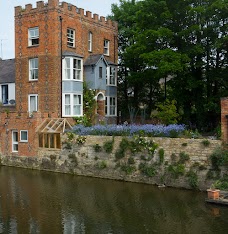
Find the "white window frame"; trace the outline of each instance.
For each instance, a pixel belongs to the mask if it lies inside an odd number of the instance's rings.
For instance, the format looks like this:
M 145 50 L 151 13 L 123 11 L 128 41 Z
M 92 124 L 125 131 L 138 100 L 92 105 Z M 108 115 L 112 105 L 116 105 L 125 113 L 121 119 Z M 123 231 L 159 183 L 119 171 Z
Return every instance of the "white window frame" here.
M 62 112 L 64 117 L 74 117 L 83 116 L 83 97 L 82 93 L 63 93 L 63 99 L 62 104 L 63 102 L 62 108 Z M 77 104 L 74 103 L 74 96 L 80 96 L 81 103 Z M 80 107 L 80 114 L 76 115 L 74 115 L 74 107 L 75 107 L 78 106 Z M 65 110 L 66 105 L 68 105 L 70 108 L 70 114 L 66 114 L 66 108 Z M 69 96 L 70 96 L 70 102 L 69 104 L 66 104 L 66 95 Z
M 106 72 L 106 85 L 111 86 L 117 86 L 117 68 L 114 66 L 108 66 Z M 112 69 L 114 69 L 114 72 L 112 72 Z M 112 82 L 113 81 L 115 82 Z
M 92 52 L 92 42 L 93 36 L 92 32 L 89 32 L 88 35 L 88 51 L 91 52 Z
M 28 31 L 28 45 L 31 46 L 35 46 L 39 45 L 39 27 L 32 27 L 34 28 L 29 28 Z M 35 42 L 38 40 L 38 43 Z
M 105 101 L 105 114 L 108 116 L 117 116 L 117 97 L 115 96 L 116 97 L 112 96 L 106 96 Z M 115 99 L 115 105 L 113 105 L 111 100 L 114 99 Z M 111 111 L 111 108 L 114 108 L 114 114 L 113 111 Z
M 83 81 L 83 60 L 81 58 L 75 57 L 65 57 L 63 60 L 63 75 L 62 79 L 65 80 Z M 76 64 L 80 61 L 80 68 L 76 67 L 74 67 L 74 63 L 75 59 L 77 61 Z M 69 68 L 67 65 L 67 59 L 69 62 Z M 79 75 L 79 79 L 75 79 L 78 77 Z
M 29 113 L 35 112 L 38 111 L 38 94 L 29 94 L 28 97 L 28 109 Z M 30 104 L 31 100 L 31 97 L 35 97 L 36 106 L 35 110 L 31 110 L 30 106 L 31 107 L 30 105 L 31 103 Z
M 13 130 L 12 133 L 12 152 L 18 152 L 18 132 L 17 130 Z M 14 139 L 14 134 L 16 134 L 17 140 L 17 141 L 15 140 Z M 17 146 L 16 148 L 17 148 L 15 151 L 14 146 Z
M 104 42 L 104 55 L 109 56 L 109 51 L 110 41 L 105 39 Z
M 75 47 L 75 30 L 70 28 L 67 28 L 67 46 L 70 47 Z
M 38 72 L 39 62 L 38 58 L 31 58 L 33 59 L 29 59 L 29 80 L 31 81 L 38 80 Z M 36 74 L 36 70 L 37 72 L 37 78 L 33 78 L 34 74 Z M 36 68 L 35 64 L 37 60 L 37 66 Z
M 20 130 L 20 142 L 28 142 L 28 130 Z M 26 133 L 26 139 L 22 139 L 22 133 Z

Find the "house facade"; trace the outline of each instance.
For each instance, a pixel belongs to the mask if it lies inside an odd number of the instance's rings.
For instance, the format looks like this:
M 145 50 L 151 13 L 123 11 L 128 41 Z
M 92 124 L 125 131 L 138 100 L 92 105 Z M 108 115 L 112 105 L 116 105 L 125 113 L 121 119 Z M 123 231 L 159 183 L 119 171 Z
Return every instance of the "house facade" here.
M 0 81 L 1 88 L 0 93 L 2 106 L 0 137 L 1 143 L 0 148 L 3 155 L 14 155 L 35 156 L 40 147 L 53 148 L 60 148 L 60 134 L 73 123 L 72 118 L 83 116 L 83 83 L 86 82 L 88 88 L 95 90 L 95 98 L 97 102 L 95 115 L 105 118 L 108 123 L 115 123 L 117 114 L 117 59 L 118 53 L 117 46 L 117 37 L 118 31 L 116 23 L 99 16 L 83 9 L 58 0 L 48 0 L 47 4 L 42 1 L 37 2 L 34 9 L 30 3 L 23 8 L 21 6 L 15 7 L 15 60 L 0 61 L 4 66 L 5 74 L 1 74 Z

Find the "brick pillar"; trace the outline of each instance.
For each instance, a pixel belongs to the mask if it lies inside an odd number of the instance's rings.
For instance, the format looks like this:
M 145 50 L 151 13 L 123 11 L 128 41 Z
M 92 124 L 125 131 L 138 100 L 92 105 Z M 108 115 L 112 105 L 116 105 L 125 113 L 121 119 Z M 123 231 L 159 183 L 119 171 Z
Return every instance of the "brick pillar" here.
M 221 135 L 223 142 L 228 143 L 228 97 L 224 97 L 226 98 L 221 98 L 221 127 L 222 137 Z

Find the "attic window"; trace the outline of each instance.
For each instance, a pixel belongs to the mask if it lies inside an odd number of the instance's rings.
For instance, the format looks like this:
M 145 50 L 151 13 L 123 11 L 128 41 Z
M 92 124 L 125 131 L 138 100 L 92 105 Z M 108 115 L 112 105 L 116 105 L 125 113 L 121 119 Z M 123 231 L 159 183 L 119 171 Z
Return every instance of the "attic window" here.
M 29 28 L 28 31 L 28 42 L 29 46 L 32 46 L 39 45 L 39 28 L 37 27 L 33 27 L 35 28 Z

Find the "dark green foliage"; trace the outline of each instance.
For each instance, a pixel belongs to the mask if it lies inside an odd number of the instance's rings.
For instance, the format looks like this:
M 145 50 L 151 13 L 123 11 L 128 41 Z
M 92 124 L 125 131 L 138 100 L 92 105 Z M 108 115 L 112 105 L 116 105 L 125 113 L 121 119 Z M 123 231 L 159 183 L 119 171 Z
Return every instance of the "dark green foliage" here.
M 97 163 L 96 166 L 98 169 L 104 169 L 108 166 L 107 165 L 106 161 L 101 161 Z
M 96 156 L 93 158 L 96 160 L 100 159 Z
M 225 174 L 221 179 L 216 181 L 214 185 L 215 188 L 217 189 L 224 190 L 228 190 L 228 174 Z
M 149 165 L 145 163 L 140 163 L 139 167 L 138 169 L 145 175 L 149 177 L 152 177 L 156 175 L 157 173 L 156 169 L 153 165 Z
M 224 150 L 220 148 L 217 148 L 210 157 L 212 165 L 212 167 L 216 170 L 218 170 L 220 166 L 226 166 L 227 168 L 228 164 L 228 150 Z
M 123 149 L 119 149 L 115 152 L 115 156 L 116 160 L 118 160 L 124 157 L 125 155 L 125 151 Z
M 95 152 L 101 152 L 102 148 L 99 144 L 95 144 L 93 147 Z
M 210 141 L 206 139 L 201 142 L 205 147 L 208 147 L 210 145 Z
M 168 170 L 172 175 L 175 179 L 179 178 L 179 176 L 183 176 L 185 172 L 185 166 L 182 164 L 172 164 L 174 165 L 170 165 L 168 166 Z
M 179 163 L 182 164 L 189 160 L 190 159 L 189 155 L 184 152 L 180 152 L 179 157 Z
M 75 134 L 71 132 L 67 132 L 67 140 L 71 142 L 72 141 L 74 140 L 75 136 Z
M 162 147 L 161 150 L 160 148 L 158 152 L 159 156 L 159 162 L 161 165 L 164 161 L 164 150 Z
M 129 157 L 128 160 L 128 164 L 130 165 L 135 164 L 135 161 L 133 157 Z
M 149 103 L 145 113 L 150 115 L 151 111 L 155 109 L 155 104 L 165 99 L 176 100 L 178 106 L 176 113 L 179 114 L 184 122 L 203 130 L 209 130 L 216 127 L 220 118 L 220 97 L 228 96 L 227 64 L 228 66 L 227 53 L 227 1 L 222 0 L 210 1 L 157 0 L 131 1 L 121 1 L 117 4 L 112 4 L 112 16 L 109 17 L 118 22 L 119 30 L 119 63 L 120 63 L 118 96 L 121 101 L 120 108 L 125 118 L 128 114 L 128 106 L 138 107 L 139 102 Z M 132 98 L 127 95 L 130 88 L 134 90 Z M 173 77 L 164 82 L 164 77 Z M 163 78 L 163 85 L 158 83 Z M 169 115 L 161 117 L 167 119 Z
M 65 144 L 64 149 L 72 149 L 72 143 L 68 142 L 65 142 L 66 146 Z
M 188 144 L 186 143 L 182 143 L 182 146 L 186 147 Z
M 123 171 L 128 175 L 132 174 L 136 169 L 135 167 L 130 165 L 124 165 L 126 164 L 120 166 L 120 167 L 122 171 Z
M 190 187 L 194 189 L 198 188 L 198 177 L 196 173 L 197 172 L 195 172 L 191 170 L 187 173 L 187 174 L 189 185 L 192 186 Z
M 153 118 L 157 118 L 159 121 L 160 122 L 167 125 L 172 124 L 174 124 L 178 122 L 179 114 L 177 113 L 176 102 L 175 100 L 169 101 L 168 99 L 161 103 L 156 104 L 156 111 L 151 113 L 151 117 Z M 178 136 L 178 133 L 176 131 L 172 131 L 171 136 L 176 137 Z
M 114 141 L 114 139 L 110 141 L 106 141 L 103 146 L 104 149 L 106 153 L 111 153 L 113 149 Z
M 92 124 L 94 121 L 94 109 L 96 104 L 96 100 L 94 99 L 95 93 L 95 91 L 88 88 L 88 87 L 86 83 L 87 82 L 83 82 L 83 111 L 84 113 L 83 117 L 75 117 L 75 120 L 77 124 L 81 124 L 88 127 L 88 126 L 92 126 Z
M 212 179 L 220 179 L 221 176 L 220 175 L 221 171 L 219 170 L 208 170 L 206 177 L 206 178 L 211 180 Z
M 171 156 L 171 160 L 172 162 L 176 162 L 177 160 L 177 155 L 174 153 L 172 153 Z

